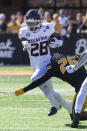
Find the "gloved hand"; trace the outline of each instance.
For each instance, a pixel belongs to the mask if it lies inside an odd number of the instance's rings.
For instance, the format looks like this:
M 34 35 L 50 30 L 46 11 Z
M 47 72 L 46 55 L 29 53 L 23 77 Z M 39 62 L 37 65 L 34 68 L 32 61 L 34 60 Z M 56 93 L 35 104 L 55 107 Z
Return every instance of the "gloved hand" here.
M 59 47 L 63 45 L 63 40 L 59 40 L 55 37 L 51 38 L 50 38 L 49 42 L 49 46 L 50 48 L 54 48 Z
M 22 41 L 23 49 L 23 51 L 25 51 L 31 48 L 30 42 L 29 44 L 28 41 Z
M 24 94 L 23 88 L 21 88 L 15 91 L 15 95 L 18 96 Z
M 66 67 L 66 71 L 69 73 L 73 73 L 75 70 L 75 65 L 71 65 Z

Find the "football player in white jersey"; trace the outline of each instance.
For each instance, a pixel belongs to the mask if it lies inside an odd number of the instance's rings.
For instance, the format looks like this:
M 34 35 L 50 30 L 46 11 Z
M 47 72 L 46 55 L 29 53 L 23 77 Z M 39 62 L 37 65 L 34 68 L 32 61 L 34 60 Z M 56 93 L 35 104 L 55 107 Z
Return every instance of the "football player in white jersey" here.
M 87 78 L 86 78 L 83 83 L 79 92 L 76 99 L 75 110 L 74 117 L 73 121 L 72 126 L 75 127 L 78 125 L 79 121 L 80 114 L 82 107 L 83 104 L 85 100 L 87 93 Z M 68 73 L 72 73 L 79 70 L 87 61 L 87 49 L 82 55 L 79 60 L 77 64 L 75 65 L 71 65 L 66 67 L 66 69 Z
M 26 18 L 25 23 L 26 21 L 26 26 L 20 29 L 19 34 L 19 38 L 21 39 L 24 51 L 25 50 L 27 50 L 28 53 L 30 58 L 30 63 L 32 67 L 34 73 L 33 74 L 31 78 L 32 80 L 33 81 L 39 78 L 44 74 L 45 74 L 46 70 L 46 66 L 50 63 L 50 58 L 51 58 L 49 46 L 52 48 L 54 48 L 62 46 L 63 42 L 57 34 L 56 34 L 54 29 L 52 25 L 48 23 L 42 23 L 42 16 L 40 11 L 36 9 L 30 9 L 26 14 Z M 48 80 L 48 81 L 41 85 L 40 88 L 44 93 L 45 95 L 49 100 L 51 104 L 51 106 L 50 110 L 48 114 L 50 116 L 56 113 L 59 108 L 60 108 L 60 104 L 56 98 L 55 95 L 55 93 L 52 87 L 52 83 L 51 80 Z M 50 40 L 50 44 L 48 46 L 48 41 L 51 36 L 54 39 Z

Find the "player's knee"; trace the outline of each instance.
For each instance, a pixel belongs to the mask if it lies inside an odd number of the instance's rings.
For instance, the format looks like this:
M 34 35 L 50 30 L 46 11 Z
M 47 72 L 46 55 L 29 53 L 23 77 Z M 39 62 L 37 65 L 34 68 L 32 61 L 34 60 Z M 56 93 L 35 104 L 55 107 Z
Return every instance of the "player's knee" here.
M 32 76 L 31 79 L 33 81 L 34 81 L 41 78 L 43 76 L 38 76 L 40 75 L 36 76 Z
M 41 85 L 40 88 L 44 93 L 47 97 L 51 92 L 51 90 L 46 83 L 45 83 Z
M 32 76 L 31 75 L 31 80 L 34 81 L 36 80 L 36 78 Z
M 31 78 L 32 81 L 34 81 L 40 78 L 39 77 L 38 75 L 32 75 Z

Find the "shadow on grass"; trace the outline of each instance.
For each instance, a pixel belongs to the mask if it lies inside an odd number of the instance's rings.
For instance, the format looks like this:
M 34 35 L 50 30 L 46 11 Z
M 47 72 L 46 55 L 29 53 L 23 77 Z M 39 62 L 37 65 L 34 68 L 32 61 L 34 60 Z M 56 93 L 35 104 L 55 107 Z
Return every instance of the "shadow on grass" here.
M 86 125 L 79 125 L 79 128 L 77 129 L 86 129 L 87 127 Z M 65 124 L 66 127 L 71 127 L 71 124 Z

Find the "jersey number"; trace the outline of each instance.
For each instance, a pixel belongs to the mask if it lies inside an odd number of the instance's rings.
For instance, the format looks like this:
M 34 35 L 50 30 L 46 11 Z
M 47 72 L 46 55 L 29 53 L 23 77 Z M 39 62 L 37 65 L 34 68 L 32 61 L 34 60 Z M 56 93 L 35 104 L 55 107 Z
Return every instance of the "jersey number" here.
M 68 62 L 70 65 L 74 65 L 77 64 L 77 59 L 76 61 L 75 57 L 66 57 L 68 58 L 63 58 L 57 62 L 59 63 L 57 64 L 60 64 L 60 69 L 63 74 L 64 74 L 65 70 L 66 72 L 66 66 Z
M 41 42 L 40 45 L 38 43 L 32 44 L 31 45 L 31 56 L 35 56 L 44 55 L 48 54 L 47 43 L 47 41 L 43 42 Z M 39 53 L 38 51 L 39 49 Z M 39 48 L 39 46 L 40 46 L 40 47 Z M 37 51 L 37 52 L 36 53 L 36 51 Z

